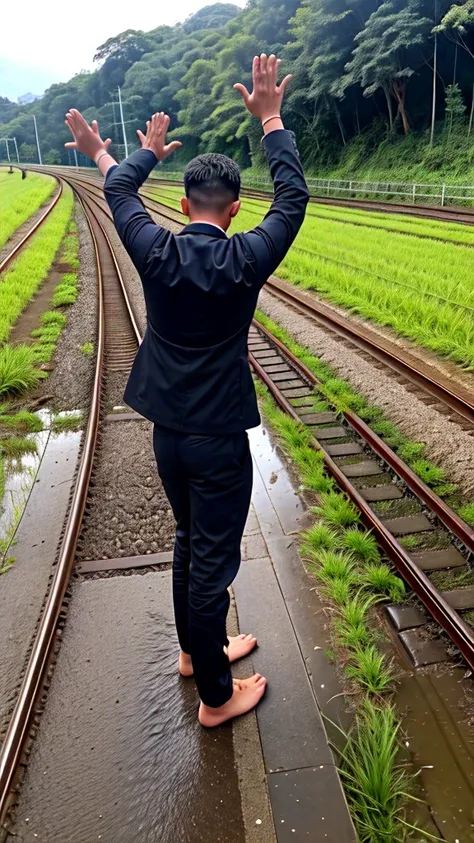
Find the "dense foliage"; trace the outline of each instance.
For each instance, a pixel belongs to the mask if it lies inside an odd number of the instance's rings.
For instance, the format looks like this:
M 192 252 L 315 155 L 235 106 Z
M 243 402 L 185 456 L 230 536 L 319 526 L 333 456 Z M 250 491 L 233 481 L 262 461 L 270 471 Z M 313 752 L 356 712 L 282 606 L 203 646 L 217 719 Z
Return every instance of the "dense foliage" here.
M 260 128 L 252 118 L 245 117 L 240 96 L 232 88 L 235 81 L 249 82 L 249 70 L 254 53 L 277 51 L 295 76 L 285 107 L 285 120 L 297 132 L 305 164 L 315 170 L 335 164 L 348 144 L 352 150 L 360 142 L 365 154 L 378 148 L 382 142 L 396 143 L 398 137 L 427 132 L 422 144 L 426 170 L 438 168 L 452 136 L 465 138 L 465 154 L 470 164 L 473 127 L 474 39 L 474 0 L 464 0 L 453 5 L 451 0 L 249 0 L 244 11 L 227 2 L 207 6 L 182 24 L 158 27 L 148 33 L 130 30 L 112 38 L 96 50 L 97 71 L 78 74 L 67 83 L 52 85 L 41 101 L 23 107 L 0 98 L 0 136 L 17 137 L 22 160 L 37 160 L 32 115 L 36 115 L 45 163 L 70 163 L 70 154 L 62 148 L 68 134 L 63 122 L 66 110 L 73 106 L 82 110 L 89 119 L 98 118 L 102 131 L 114 139 L 117 154 L 123 154 L 123 142 L 116 88 L 121 85 L 127 136 L 131 149 L 136 143 L 135 129 L 142 126 L 152 111 L 167 110 L 172 117 L 174 131 L 185 144 L 182 156 L 187 158 L 201 150 L 227 152 L 246 166 L 260 161 Z

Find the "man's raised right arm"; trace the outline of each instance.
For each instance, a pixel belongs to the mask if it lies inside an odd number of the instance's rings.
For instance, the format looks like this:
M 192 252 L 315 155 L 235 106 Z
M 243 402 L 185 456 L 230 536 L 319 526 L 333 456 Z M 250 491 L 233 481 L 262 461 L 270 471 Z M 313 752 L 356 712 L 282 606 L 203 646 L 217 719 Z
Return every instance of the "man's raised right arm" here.
M 274 186 L 274 199 L 269 211 L 260 225 L 243 236 L 246 248 L 251 252 L 255 272 L 263 283 L 278 267 L 294 241 L 304 221 L 309 194 L 293 134 L 285 130 L 281 117 L 281 106 L 285 89 L 292 76 L 287 76 L 278 87 L 277 80 L 279 61 L 273 55 L 268 58 L 263 54 L 253 60 L 253 91 L 251 95 L 243 85 L 234 86 L 242 93 L 247 109 L 261 120 L 265 137 L 263 142 Z

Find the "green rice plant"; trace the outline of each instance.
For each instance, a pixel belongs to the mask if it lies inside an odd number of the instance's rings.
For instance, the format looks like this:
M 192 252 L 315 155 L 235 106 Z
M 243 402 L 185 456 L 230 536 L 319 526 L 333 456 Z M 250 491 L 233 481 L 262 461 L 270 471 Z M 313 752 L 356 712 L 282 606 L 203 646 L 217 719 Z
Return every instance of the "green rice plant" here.
M 440 497 L 444 498 L 448 498 L 454 495 L 458 490 L 457 485 L 449 483 L 442 483 L 433 487 L 434 492 Z
M 303 544 L 301 548 L 302 552 L 307 556 L 314 558 L 322 550 L 334 550 L 337 542 L 337 533 L 325 524 L 321 522 L 314 525 L 302 535 L 303 540 Z
M 51 426 L 51 430 L 56 433 L 73 432 L 81 430 L 84 424 L 83 415 L 80 413 L 71 413 L 66 415 L 57 415 L 52 419 Z
M 40 380 L 45 377 L 45 373 L 41 372 L 35 365 L 36 359 L 33 349 L 25 345 L 10 346 L 5 344 L 0 350 L 0 396 L 12 394 L 20 393 L 37 386 Z
M 446 476 L 444 470 L 436 466 L 427 460 L 421 459 L 413 462 L 411 466 L 413 470 L 427 485 L 432 486 L 444 482 Z
M 11 438 L 0 439 L 0 452 L 3 458 L 9 460 L 17 460 L 27 454 L 37 454 L 37 444 L 35 440 L 22 437 L 9 437 Z
M 474 503 L 470 502 L 460 507 L 457 511 L 461 518 L 467 523 L 474 526 Z
M 24 432 L 40 432 L 43 428 L 43 423 L 39 416 L 26 410 L 22 410 L 12 415 L 4 414 L 0 414 L 0 430 L 3 428 L 15 428 Z
M 313 509 L 316 515 L 322 518 L 328 523 L 339 528 L 351 526 L 359 521 L 359 515 L 357 511 L 350 501 L 343 495 L 336 492 L 332 492 L 322 496 L 321 505 Z
M 377 695 L 381 694 L 387 691 L 392 687 L 393 679 L 390 668 L 384 655 L 378 652 L 374 645 L 368 645 L 354 651 L 351 657 L 351 661 L 346 667 L 346 672 L 349 678 L 367 690 L 370 694 Z
M 0 287 L 0 342 L 5 341 L 9 334 L 12 326 L 48 275 L 61 242 L 72 210 L 73 200 L 72 191 L 67 186 L 58 204 L 29 242 L 28 247 L 24 249 L 3 275 Z
M 46 326 L 55 325 L 65 326 L 67 321 L 66 316 L 61 312 L 56 310 L 54 311 L 48 311 L 42 314 L 40 320 L 42 325 Z
M 94 346 L 92 342 L 87 342 L 80 349 L 82 353 L 86 356 L 92 356 L 94 352 Z
M 365 584 L 379 593 L 385 595 L 394 602 L 398 602 L 402 601 L 406 594 L 405 586 L 402 580 L 393 574 L 388 565 L 380 564 L 371 564 L 366 567 L 362 575 L 362 579 Z
M 31 332 L 31 336 L 38 339 L 43 342 L 53 341 L 57 340 L 61 333 L 62 333 L 63 327 L 60 323 L 56 323 L 51 325 L 45 326 L 35 329 Z
M 359 838 L 362 843 L 404 843 L 411 827 L 406 821 L 406 803 L 413 798 L 410 793 L 414 778 L 409 775 L 407 768 L 400 760 L 400 728 L 395 707 L 390 704 L 375 703 L 367 699 L 356 715 L 354 727 L 347 737 L 347 741 L 341 754 L 340 771 Z
M 13 175 L 5 172 L 0 172 L 0 249 L 2 249 L 14 232 L 32 216 L 51 196 L 55 188 L 55 180 L 49 176 L 30 172 L 27 179 L 22 180 L 20 171 L 14 171 Z
M 54 306 L 58 307 L 65 306 L 73 305 L 77 298 L 77 291 L 70 286 L 64 287 L 60 284 L 56 289 L 53 298 L 52 302 Z
M 373 535 L 369 532 L 360 530 L 356 528 L 346 530 L 338 539 L 339 545 L 347 550 L 357 558 L 361 562 L 368 563 L 380 561 L 380 554 L 377 543 Z

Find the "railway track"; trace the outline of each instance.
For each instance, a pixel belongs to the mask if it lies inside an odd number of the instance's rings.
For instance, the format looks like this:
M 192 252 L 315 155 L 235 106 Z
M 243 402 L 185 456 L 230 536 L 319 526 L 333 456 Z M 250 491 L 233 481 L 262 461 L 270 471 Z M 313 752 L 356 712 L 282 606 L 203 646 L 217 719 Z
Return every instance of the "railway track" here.
M 312 372 L 260 323 L 254 322 L 249 339 L 249 357 L 254 372 L 265 385 L 281 409 L 311 430 L 314 447 L 322 451 L 327 470 L 360 511 L 364 525 L 375 534 L 378 542 L 433 619 L 437 622 L 462 654 L 467 663 L 474 669 L 474 630 L 463 621 L 457 610 L 474 608 L 474 587 L 440 593 L 428 577 L 427 571 L 467 568 L 474 555 L 474 530 L 468 525 L 411 471 L 409 467 L 353 412 L 338 413 L 335 409 L 321 413 L 314 411 L 315 399 L 324 397 L 323 393 L 317 394 L 320 385 Z M 450 542 L 442 541 L 447 547 L 409 554 L 399 541 L 402 536 L 431 533 L 439 529 Z M 403 517 L 385 519 L 376 511 L 379 505 L 403 500 L 417 503 L 416 510 Z M 409 646 L 400 628 L 400 637 L 411 655 Z
M 11 803 L 12 793 L 21 762 L 22 754 L 33 720 L 35 709 L 44 684 L 54 649 L 59 619 L 67 603 L 67 592 L 74 565 L 76 548 L 82 527 L 100 428 L 102 399 L 105 380 L 109 372 L 128 372 L 139 345 L 141 338 L 128 298 L 124 282 L 109 239 L 96 204 L 82 187 L 75 185 L 74 189 L 81 203 L 88 221 L 96 256 L 99 297 L 96 366 L 88 420 L 83 439 L 81 455 L 72 498 L 60 550 L 24 674 L 9 723 L 0 755 L 0 827 L 4 823 Z
M 254 321 L 249 338 L 249 354 L 252 367 L 282 409 L 311 430 L 315 447 L 322 450 L 328 471 L 360 510 L 364 522 L 375 534 L 380 544 L 427 610 L 454 643 L 470 667 L 474 670 L 474 632 L 461 618 L 459 610 L 469 608 L 458 592 L 439 593 L 425 572 L 438 568 L 466 568 L 474 553 L 474 531 L 451 510 L 353 413 L 340 414 L 332 410 L 322 415 L 313 411 L 315 395 L 319 385 L 313 374 L 262 326 Z M 128 371 L 141 339 L 116 259 L 101 216 L 106 210 L 100 186 L 83 177 L 68 174 L 67 178 L 83 206 L 90 228 L 96 256 L 99 284 L 99 309 L 96 368 L 90 409 L 74 491 L 57 563 L 0 756 L 0 818 L 3 823 L 11 803 L 12 792 L 38 700 L 42 690 L 55 643 L 58 623 L 66 604 L 68 587 L 74 566 L 75 553 L 85 513 L 101 419 L 101 400 L 107 371 Z M 449 538 L 449 547 L 420 554 L 409 554 L 398 540 L 402 535 L 427 532 L 442 530 Z M 419 511 L 403 519 L 385 520 L 376 512 L 377 504 L 405 499 L 418 501 Z M 156 202 L 145 197 L 150 209 L 176 223 L 180 221 Z

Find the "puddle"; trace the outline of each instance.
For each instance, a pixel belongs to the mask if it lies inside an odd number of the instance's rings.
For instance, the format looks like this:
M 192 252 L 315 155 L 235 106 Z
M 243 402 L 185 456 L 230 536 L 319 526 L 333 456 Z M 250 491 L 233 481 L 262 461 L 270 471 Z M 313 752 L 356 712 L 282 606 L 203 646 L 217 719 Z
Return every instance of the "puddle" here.
M 11 540 L 22 515 L 36 478 L 37 474 L 50 434 L 47 428 L 39 433 L 33 433 L 23 437 L 28 443 L 34 443 L 37 451 L 24 453 L 12 458 L 4 458 L 4 481 L 5 487 L 3 498 L 0 502 L 0 569 L 4 557 L 6 558 L 10 555 L 8 550 Z
M 8 558 L 14 557 L 14 548 L 12 541 L 22 517 L 37 476 L 46 447 L 62 448 L 72 446 L 77 450 L 77 443 L 81 433 L 70 432 L 52 433 L 50 429 L 54 418 L 77 417 L 77 412 L 68 411 L 54 415 L 47 407 L 36 412 L 43 425 L 43 431 L 17 436 L 13 430 L 9 437 L 20 443 L 23 439 L 25 443 L 25 451 L 21 452 L 21 444 L 19 444 L 18 453 L 13 456 L 5 456 L 3 460 L 4 480 L 4 489 L 3 496 L 0 500 L 0 571 Z
M 402 722 L 406 736 L 406 746 L 414 762 L 415 770 L 420 771 L 419 778 L 427 805 L 415 810 L 414 817 L 420 819 L 420 825 L 428 831 L 451 843 L 474 843 L 474 733 L 473 712 L 474 686 L 471 679 L 467 678 L 465 668 L 455 668 L 448 671 L 431 672 L 425 675 L 413 674 L 403 677 L 398 688 L 397 700 L 400 711 L 406 712 Z M 421 834 L 412 838 L 418 842 L 427 839 Z

